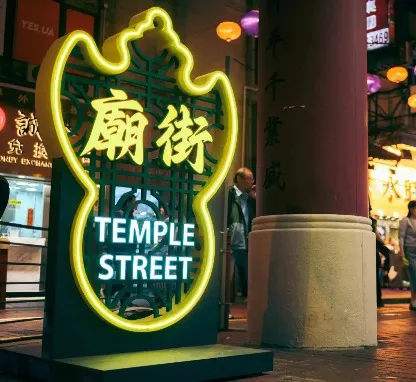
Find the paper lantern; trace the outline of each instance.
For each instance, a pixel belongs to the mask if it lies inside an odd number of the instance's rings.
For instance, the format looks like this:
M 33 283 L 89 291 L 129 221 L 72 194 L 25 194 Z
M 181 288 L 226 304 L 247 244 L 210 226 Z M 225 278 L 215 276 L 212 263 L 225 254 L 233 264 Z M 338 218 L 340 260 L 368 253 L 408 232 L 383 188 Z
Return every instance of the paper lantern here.
M 247 34 L 251 36 L 256 37 L 258 36 L 259 26 L 259 10 L 252 10 L 248 12 L 247 12 L 242 18 L 240 23 L 242 28 Z
M 408 105 L 412 108 L 416 108 L 416 94 L 414 94 L 408 98 Z
M 1 132 L 4 128 L 6 124 L 6 115 L 3 109 L 4 108 L 0 108 L 0 130 Z
M 389 69 L 387 73 L 387 77 L 391 82 L 398 83 L 404 81 L 408 77 L 408 73 L 406 69 L 402 67 L 394 67 L 390 69 Z
M 381 82 L 380 78 L 376 75 L 371 74 L 367 74 L 367 90 L 368 94 L 372 94 L 375 93 L 379 90 L 381 86 Z
M 217 35 L 222 39 L 228 42 L 238 39 L 241 35 L 241 28 L 237 23 L 228 21 L 227 22 L 223 22 L 218 25 L 216 29 Z

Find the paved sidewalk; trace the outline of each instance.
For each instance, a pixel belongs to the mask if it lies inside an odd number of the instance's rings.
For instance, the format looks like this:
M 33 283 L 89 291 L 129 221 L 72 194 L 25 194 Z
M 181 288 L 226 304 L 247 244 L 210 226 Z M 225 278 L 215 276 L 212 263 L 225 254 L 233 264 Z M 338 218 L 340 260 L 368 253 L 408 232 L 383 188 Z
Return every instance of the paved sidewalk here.
M 397 289 L 382 288 L 382 299 L 385 304 L 401 304 L 410 303 L 410 289 Z M 236 319 L 247 318 L 247 314 L 246 303 L 239 301 L 241 302 L 232 303 L 230 307 L 230 312 L 233 318 Z
M 374 348 L 334 351 L 319 351 L 279 349 L 275 349 L 275 358 L 274 371 L 265 375 L 253 378 L 241 379 L 241 381 L 271 382 L 275 381 L 336 382 L 401 381 L 405 382 L 416 381 L 416 312 L 410 312 L 407 305 L 389 305 L 378 310 L 379 314 L 378 330 L 379 346 Z M 246 320 L 233 320 L 230 326 L 231 331 L 220 333 L 219 341 L 226 344 L 242 346 L 247 342 L 246 325 Z
M 286 382 L 290 381 L 297 382 L 336 382 L 401 381 L 405 382 L 416 381 L 416 312 L 409 311 L 407 305 L 390 305 L 378 310 L 379 314 L 379 346 L 375 348 L 334 351 L 323 351 L 275 349 L 275 357 L 274 370 L 264 375 L 245 379 L 240 379 L 237 381 L 271 382 L 278 381 Z M 240 346 L 247 344 L 246 319 L 231 320 L 229 331 L 219 333 L 219 343 Z M 42 321 L 38 320 L 0 325 L 0 337 L 24 335 L 41 335 Z M 7 318 L 5 317 L 6 313 L 0 311 L 0 321 L 15 317 L 22 317 L 23 313 L 18 309 L 7 310 Z M 32 318 L 42 314 L 43 310 L 41 306 L 34 306 L 28 310 L 27 316 Z M 0 376 L 0 382 L 22 382 L 28 380 Z M 0 346 L 11 346 L 10 342 Z M 242 305 L 239 310 L 243 312 Z
M 382 289 L 382 297 L 384 304 L 403 303 L 410 303 L 410 297 L 411 293 L 409 289 L 392 289 L 384 288 L 386 289 Z

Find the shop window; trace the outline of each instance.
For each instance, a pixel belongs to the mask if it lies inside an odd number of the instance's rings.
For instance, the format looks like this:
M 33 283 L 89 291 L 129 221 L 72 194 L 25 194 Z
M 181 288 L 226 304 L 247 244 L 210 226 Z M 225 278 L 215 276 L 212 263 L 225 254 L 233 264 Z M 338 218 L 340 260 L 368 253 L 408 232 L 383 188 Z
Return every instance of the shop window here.
M 42 180 L 35 180 L 24 178 L 14 178 L 5 176 L 9 183 L 10 189 L 10 193 L 9 202 L 1 220 L 5 222 L 37 227 L 43 227 L 48 217 L 49 203 L 44 203 L 49 196 L 50 184 Z M 28 228 L 23 228 L 8 226 L 0 226 L 0 236 L 8 236 L 12 238 L 42 238 L 42 231 Z

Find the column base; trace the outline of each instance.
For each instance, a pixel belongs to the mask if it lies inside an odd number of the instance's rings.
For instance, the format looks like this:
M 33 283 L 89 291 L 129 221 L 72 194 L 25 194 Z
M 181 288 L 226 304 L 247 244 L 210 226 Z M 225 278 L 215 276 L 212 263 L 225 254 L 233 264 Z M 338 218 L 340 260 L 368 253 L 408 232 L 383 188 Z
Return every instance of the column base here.
M 375 236 L 371 228 L 371 221 L 363 217 L 340 215 L 274 215 L 255 218 L 249 240 L 249 282 L 248 327 L 249 339 L 251 343 L 264 344 L 280 347 L 307 348 L 341 348 L 377 345 L 377 328 Z

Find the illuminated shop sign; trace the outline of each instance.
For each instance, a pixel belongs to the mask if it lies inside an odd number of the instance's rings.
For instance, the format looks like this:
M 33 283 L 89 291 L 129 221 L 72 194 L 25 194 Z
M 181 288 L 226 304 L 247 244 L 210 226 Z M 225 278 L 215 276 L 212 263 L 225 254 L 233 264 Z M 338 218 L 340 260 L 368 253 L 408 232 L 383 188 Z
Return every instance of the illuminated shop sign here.
M 394 0 L 366 0 L 367 26 L 367 50 L 373 50 L 387 46 L 394 41 Z
M 30 175 L 34 172 L 38 173 L 40 171 L 46 177 L 52 166 L 50 161 L 43 141 L 40 135 L 38 122 L 33 112 L 27 112 L 20 109 L 15 109 L 4 105 L 2 108 L 1 118 L 4 122 L 4 127 L 0 131 L 0 171 L 7 173 L 21 173 L 25 175 Z M 42 168 L 46 170 L 46 172 L 42 172 Z
M 75 31 L 57 40 L 50 48 L 40 68 L 36 91 L 36 114 L 42 126 L 49 126 L 41 134 L 50 158 L 63 158 L 85 193 L 73 220 L 69 252 L 74 278 L 80 292 L 91 309 L 107 322 L 124 330 L 142 332 L 161 330 L 176 323 L 191 311 L 202 297 L 211 277 L 215 258 L 215 231 L 207 204 L 219 189 L 227 174 L 235 152 L 237 133 L 237 114 L 235 100 L 228 76 L 218 71 L 195 78 L 193 74 L 193 56 L 174 31 L 169 15 L 160 8 L 153 8 L 132 18 L 129 28 L 105 41 L 102 54 L 91 36 L 87 32 Z M 142 318 L 126 316 L 126 307 L 136 299 L 145 300 L 152 314 Z M 155 54 L 149 55 L 141 50 L 140 38 L 155 47 Z M 69 103 L 70 117 L 63 122 L 62 99 Z

